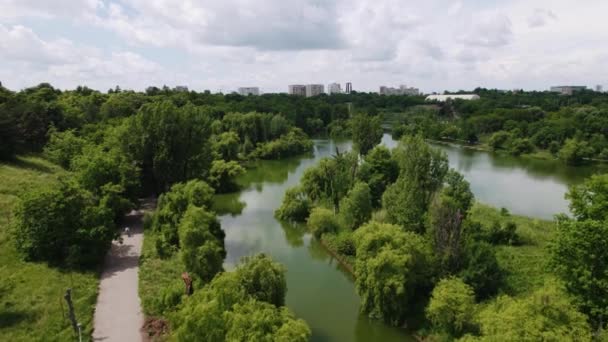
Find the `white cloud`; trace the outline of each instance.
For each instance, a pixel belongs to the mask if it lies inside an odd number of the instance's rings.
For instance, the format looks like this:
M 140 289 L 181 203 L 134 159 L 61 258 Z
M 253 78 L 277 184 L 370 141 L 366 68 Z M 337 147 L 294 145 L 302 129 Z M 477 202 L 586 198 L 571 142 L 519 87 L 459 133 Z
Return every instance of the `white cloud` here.
M 528 26 L 532 28 L 545 26 L 549 21 L 557 19 L 556 15 L 550 10 L 542 9 L 537 9 L 527 18 Z

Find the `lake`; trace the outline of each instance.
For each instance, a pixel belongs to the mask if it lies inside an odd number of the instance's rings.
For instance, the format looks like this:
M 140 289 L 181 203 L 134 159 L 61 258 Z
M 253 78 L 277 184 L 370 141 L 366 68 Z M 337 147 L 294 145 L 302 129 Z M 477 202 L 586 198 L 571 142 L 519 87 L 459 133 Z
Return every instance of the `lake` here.
M 227 253 L 225 268 L 230 269 L 244 256 L 264 252 L 287 267 L 287 291 L 286 304 L 300 318 L 306 320 L 313 332 L 312 341 L 408 341 L 412 339 L 405 330 L 391 327 L 359 315 L 359 300 L 352 277 L 305 231 L 305 227 L 280 223 L 274 217 L 274 212 L 280 205 L 286 189 L 298 184 L 304 170 L 317 163 L 319 159 L 334 154 L 337 148 L 341 151 L 350 149 L 351 142 L 337 142 L 330 139 L 315 139 L 313 155 L 278 161 L 259 161 L 238 180 L 243 189 L 238 193 L 217 195 L 215 206 L 226 234 L 225 242 Z M 498 207 L 505 207 L 513 213 L 547 219 L 551 219 L 553 215 L 568 210 L 564 195 L 569 185 L 579 183 L 586 177 L 599 170 L 607 171 L 605 166 L 582 167 L 576 168 L 565 166 L 556 161 L 548 161 L 527 159 L 476 151 L 455 146 L 440 144 L 434 146 L 446 152 L 451 167 L 462 173 L 469 182 L 477 200 Z M 386 133 L 382 141 L 387 147 L 394 147 L 397 143 Z

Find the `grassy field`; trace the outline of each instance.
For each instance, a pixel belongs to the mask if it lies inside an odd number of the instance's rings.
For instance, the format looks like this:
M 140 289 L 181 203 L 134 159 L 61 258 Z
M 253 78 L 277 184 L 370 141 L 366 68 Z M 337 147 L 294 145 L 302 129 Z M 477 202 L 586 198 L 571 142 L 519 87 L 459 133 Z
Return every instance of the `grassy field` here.
M 72 288 L 77 320 L 83 325 L 83 340 L 89 340 L 93 328 L 92 319 L 97 294 L 98 280 L 98 272 L 69 272 L 49 267 L 42 263 L 24 262 L 16 252 L 9 233 L 12 210 L 16 204 L 20 195 L 29 189 L 53 182 L 65 171 L 41 158 L 35 157 L 19 157 L 16 162 L 0 164 L 0 341 L 65 341 L 76 340 L 76 336 L 71 328 L 67 316 L 67 306 L 63 298 L 66 288 Z
M 533 289 L 541 286 L 550 276 L 547 265 L 547 246 L 553 235 L 555 228 L 555 222 L 514 215 L 503 216 L 498 209 L 485 205 L 477 203 L 471 211 L 471 217 L 487 226 L 495 222 L 513 221 L 517 226 L 517 233 L 522 243 L 515 246 L 497 246 L 496 250 L 499 263 L 506 271 L 504 291 L 511 295 L 527 294 Z

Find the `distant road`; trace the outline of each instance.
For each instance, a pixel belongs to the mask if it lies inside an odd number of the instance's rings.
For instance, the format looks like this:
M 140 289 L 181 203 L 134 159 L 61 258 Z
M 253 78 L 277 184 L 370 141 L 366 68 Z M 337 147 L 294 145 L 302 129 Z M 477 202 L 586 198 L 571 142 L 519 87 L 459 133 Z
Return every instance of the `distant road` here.
M 145 199 L 142 204 L 141 209 L 128 214 L 121 228 L 123 243 L 114 241 L 106 257 L 100 281 L 98 297 L 94 317 L 94 323 L 93 340 L 108 342 L 129 342 L 142 341 L 141 329 L 144 323 L 144 318 L 141 308 L 140 299 L 138 293 L 138 280 L 139 260 L 143 239 L 143 212 L 154 209 L 154 199 Z M 131 237 L 126 236 L 123 230 L 127 225 L 130 229 Z

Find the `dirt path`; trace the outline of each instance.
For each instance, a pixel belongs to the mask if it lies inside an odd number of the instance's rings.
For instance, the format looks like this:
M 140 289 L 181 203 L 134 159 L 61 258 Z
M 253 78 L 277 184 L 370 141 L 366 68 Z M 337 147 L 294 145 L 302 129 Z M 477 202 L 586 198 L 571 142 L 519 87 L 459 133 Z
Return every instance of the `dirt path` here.
M 142 202 L 141 209 L 128 214 L 121 228 L 128 226 L 131 232 L 130 238 L 122 232 L 123 244 L 114 241 L 104 263 L 104 269 L 101 275 L 98 298 L 95 310 L 93 340 L 108 342 L 129 342 L 142 341 L 142 336 L 140 330 L 144 323 L 144 319 L 138 294 L 138 280 L 139 260 L 143 239 L 143 228 L 142 221 L 144 212 L 154 208 L 154 200 L 147 199 Z

